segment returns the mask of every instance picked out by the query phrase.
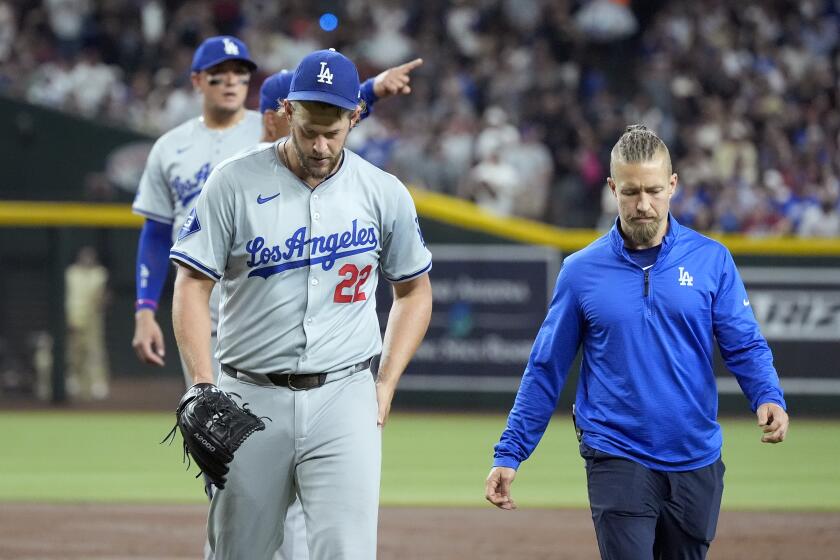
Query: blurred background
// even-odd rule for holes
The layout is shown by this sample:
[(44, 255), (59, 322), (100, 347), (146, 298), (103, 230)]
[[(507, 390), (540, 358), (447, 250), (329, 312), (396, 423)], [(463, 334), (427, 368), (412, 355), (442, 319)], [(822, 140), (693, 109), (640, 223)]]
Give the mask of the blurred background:
[[(838, 5), (830, 0), (772, 1), (676, 0), (639, 2), (598, 0), (371, 1), (264, 1), (49, 0), (0, 2), (0, 92), (9, 99), (65, 113), (153, 138), (201, 111), (189, 79), (189, 65), (196, 45), (210, 35), (231, 34), (244, 38), (261, 70), (252, 82), (250, 106), (256, 108), (258, 87), (265, 75), (294, 66), (309, 51), (333, 46), (356, 61), (363, 79), (419, 55), (424, 58), (409, 98), (377, 107), (373, 118), (353, 134), (353, 148), (410, 184), (484, 203), (498, 212), (570, 227), (607, 226), (614, 212), (604, 192), (609, 150), (627, 123), (644, 122), (668, 143), (684, 186), (673, 211), (684, 224), (704, 230), (769, 235), (840, 236), (838, 212), (838, 69)], [(4, 194), (27, 198), (130, 199), (114, 189), (132, 188), (136, 181), (123, 161), (109, 175), (60, 185), (35, 185), (22, 182), (4, 186)], [(487, 200), (476, 186), (490, 175), (500, 184), (493, 187), (504, 200)], [(29, 133), (25, 120), (9, 120), (19, 142)], [(318, 22), (323, 13), (334, 13), (336, 28), (326, 32)]]
[[(203, 537), (204, 495), (177, 466), (181, 451), (154, 445), (171, 426), (171, 412), (184, 389), (170, 322), (173, 274), (164, 290), (157, 317), (166, 334), (166, 367), (141, 366), (132, 349), (136, 247), (141, 220), (129, 211), (149, 150), (158, 135), (201, 113), (201, 100), (191, 87), (189, 67), (195, 49), (206, 37), (228, 33), (243, 38), (259, 66), (245, 106), (255, 110), (264, 77), (295, 65), (311, 50), (334, 47), (355, 60), (363, 80), (419, 56), (425, 63), (412, 72), (412, 94), (382, 101), (348, 139), (349, 147), (410, 186), (435, 263), (432, 273), (435, 307), (430, 332), (401, 382), (385, 443), (383, 505), (483, 506), (481, 485), (564, 255), (584, 247), (611, 226), (617, 212), (606, 185), (610, 150), (627, 124), (644, 123), (666, 141), (681, 183), (670, 209), (681, 223), (715, 236), (730, 248), (746, 282), (753, 308), (774, 353), (793, 420), (789, 441), (778, 447), (761, 446), (744, 397), (717, 357), (716, 369), (727, 444), (727, 494), (720, 530), (721, 558), (831, 558), (840, 550), (840, 367), (840, 2), (833, 0), (286, 0), (42, 0), (0, 0), (0, 410), (0, 431), (10, 446), (0, 457), (0, 558), (37, 558), (152, 557), (195, 557)], [(404, 545), (419, 525), (438, 535), (442, 522), (434, 512), (423, 526), (405, 510), (390, 511), (383, 539), (387, 558), (554, 558), (561, 525), (580, 548), (568, 558), (591, 558), (595, 549), (580, 460), (569, 419), (555, 421), (519, 486), (524, 507), (579, 507), (568, 519), (547, 523), (543, 511), (514, 523), (485, 516), (471, 536), (467, 519), (448, 517), (447, 527), (466, 527), (467, 534)], [(57, 502), (189, 503), (193, 534), (182, 555), (172, 553), (173, 507), (147, 511), (147, 530), (158, 537), (137, 541), (135, 510), (82, 511), (24, 505)], [(103, 557), (71, 522), (114, 523), (124, 513), (122, 540)], [(731, 509), (821, 511), (814, 515), (735, 517)], [(34, 545), (44, 537), (35, 528), (49, 526), (55, 518), (52, 554)], [(568, 413), (576, 383), (575, 364), (557, 411)], [(528, 555), (521, 547), (541, 521), (544, 537)], [(391, 297), (387, 284), (378, 293), (383, 323)]]
[[(138, 219), (127, 212), (154, 138), (201, 112), (201, 99), (191, 86), (189, 67), (195, 47), (207, 36), (232, 33), (244, 39), (260, 67), (251, 84), (247, 107), (256, 109), (261, 81), (276, 70), (293, 69), (306, 52), (332, 46), (356, 60), (362, 79), (419, 56), (425, 63), (412, 73), (412, 94), (378, 103), (370, 117), (349, 136), (349, 147), (412, 186), (428, 242), (436, 246), (434, 327), (406, 381), (407, 389), (429, 386), (421, 375), (443, 374), (457, 390), (466, 385), (450, 379), (466, 368), (486, 381), (487, 392), (512, 393), (538, 326), (562, 255), (586, 245), (615, 220), (615, 205), (606, 185), (610, 148), (628, 123), (643, 122), (668, 143), (681, 186), (671, 208), (681, 223), (723, 238), (741, 264), (760, 321), (774, 346), (781, 374), (794, 376), (794, 392), (820, 397), (840, 396), (840, 162), (840, 43), (840, 4), (829, 0), (730, 2), (722, 0), (629, 2), (624, 0), (347, 1), (233, 1), (49, 0), (0, 2), (0, 160), (6, 176), (0, 184), (3, 275), (0, 279), (0, 395), (29, 395), (59, 402), (65, 399), (65, 349), (105, 339), (92, 361), (116, 379), (163, 373), (137, 363), (130, 348)], [(177, 381), (174, 343), (169, 333), (166, 379)], [(159, 320), (167, 330), (171, 282), (162, 299)], [(442, 245), (490, 244), (484, 252)], [(722, 392), (739, 393), (730, 378), (723, 378)], [(824, 399), (818, 410), (838, 409), (837, 399)], [(105, 390), (87, 388), (90, 399), (103, 400)], [(516, 247), (505, 252), (492, 249), (500, 243)]]

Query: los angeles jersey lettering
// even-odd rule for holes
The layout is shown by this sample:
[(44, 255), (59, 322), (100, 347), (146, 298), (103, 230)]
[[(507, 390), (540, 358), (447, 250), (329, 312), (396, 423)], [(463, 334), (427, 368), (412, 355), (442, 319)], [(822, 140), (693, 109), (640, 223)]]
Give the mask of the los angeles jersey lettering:
[(374, 293), (380, 274), (393, 283), (413, 279), (431, 269), (431, 255), (423, 241), (413, 202), (403, 183), (346, 149), (340, 170), (313, 190), (283, 166), (275, 144), (259, 147), (220, 164), (212, 174), (196, 201), (194, 222), (200, 223), (200, 228), (177, 240), (170, 257), (220, 281), (222, 290), (219, 329), (219, 358), (222, 363), (234, 363), (241, 369), (258, 372), (331, 371), (360, 362), (382, 350)]
[[(376, 249), (378, 244), (375, 227), (359, 228), (355, 218), (352, 222), (352, 228), (339, 233), (333, 233), (329, 235), (307, 238), (307, 230), (306, 226), (300, 228), (290, 237), (285, 240), (285, 250), (278, 245), (268, 248), (263, 237), (256, 237), (246, 243), (246, 249), (251, 256), (246, 265), (255, 269), (249, 272), (249, 277), (257, 276), (265, 278), (289, 269), (320, 264), (323, 270), (330, 270), (338, 259)], [(303, 253), (308, 245), (310, 258), (304, 259)], [(263, 266), (273, 262), (281, 264)]]
[(201, 118), (192, 119), (166, 133), (156, 141), (150, 153), (133, 205), (133, 212), (160, 222), (173, 224), (173, 242), (213, 169), (218, 163), (256, 145), (261, 133), (261, 119), (259, 113), (248, 110), (241, 122), (230, 128), (222, 130), (212, 130), (205, 127)]

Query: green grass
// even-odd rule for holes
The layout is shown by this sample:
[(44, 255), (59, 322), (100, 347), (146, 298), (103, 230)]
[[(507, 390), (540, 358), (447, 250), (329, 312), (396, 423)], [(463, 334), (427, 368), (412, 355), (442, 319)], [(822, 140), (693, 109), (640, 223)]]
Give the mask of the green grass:
[(723, 508), (736, 509), (823, 510), (840, 510), (840, 421), (817, 421), (795, 420), (784, 443), (773, 445), (759, 443), (760, 432), (753, 420), (723, 422), (724, 442), (723, 458), (727, 467)]
[[(181, 461), (180, 435), (172, 446), (157, 445), (173, 424), (173, 414), (49, 413), (0, 413), (0, 431), (5, 447), (0, 459), (0, 501), (200, 503), (204, 500), (200, 482), (193, 479), (195, 468), (185, 471)], [(382, 503), (388, 505), (483, 506), (483, 481), (489, 469), (494, 444), (506, 420), (500, 415), (421, 415), (395, 413), (384, 432)], [(727, 465), (724, 508), (767, 510), (840, 510), (840, 421), (796, 421), (785, 443), (774, 446), (759, 443), (760, 433), (752, 419), (723, 421), (725, 438), (724, 459)], [(587, 507), (585, 476), (568, 417), (556, 417), (534, 455), (521, 467), (512, 491), (519, 505), (527, 507)]]

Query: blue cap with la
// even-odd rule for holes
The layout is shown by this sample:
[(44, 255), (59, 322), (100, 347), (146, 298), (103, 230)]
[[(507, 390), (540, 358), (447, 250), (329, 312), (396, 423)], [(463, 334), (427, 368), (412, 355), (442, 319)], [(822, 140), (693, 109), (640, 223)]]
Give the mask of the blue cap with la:
[(194, 54), (191, 68), (192, 72), (199, 72), (226, 61), (231, 60), (238, 60), (244, 62), (252, 72), (258, 67), (250, 58), (248, 49), (244, 42), (237, 38), (232, 36), (215, 36), (207, 39), (198, 47)]
[(288, 97), (293, 74), (287, 70), (283, 70), (266, 78), (260, 89), (260, 104), (259, 109), (260, 113), (264, 113), (269, 110), (276, 111), (280, 109), (280, 102)]
[(308, 55), (300, 62), (293, 75), (287, 99), (294, 101), (317, 101), (337, 106), (351, 111), (357, 108), (360, 98), (359, 79), (358, 72), (353, 62), (333, 49), (314, 51)]

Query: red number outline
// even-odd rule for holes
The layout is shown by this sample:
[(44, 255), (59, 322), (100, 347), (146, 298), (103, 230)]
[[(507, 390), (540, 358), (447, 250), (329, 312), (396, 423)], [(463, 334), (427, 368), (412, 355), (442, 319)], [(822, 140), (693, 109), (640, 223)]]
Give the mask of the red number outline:
[(339, 271), (339, 276), (345, 276), (349, 273), (350, 277), (343, 280), (336, 286), (334, 294), (334, 303), (352, 303), (355, 294), (345, 294), (344, 289), (352, 286), (356, 283), (358, 275), (358, 268), (352, 264), (345, 264)]
[[(348, 263), (342, 266), (338, 271), (339, 276), (345, 277), (342, 281), (337, 284), (334, 293), (334, 303), (349, 303), (366, 300), (366, 294), (362, 290), (363, 286), (369, 278), (372, 271), (372, 265), (367, 265), (360, 272), (356, 265)], [(355, 286), (352, 293), (348, 294), (343, 291), (347, 288)]]
[(372, 265), (368, 265), (359, 272), (358, 279), (355, 290), (354, 294), (353, 301), (362, 301), (366, 300), (366, 295), (364, 291), (360, 291), (365, 283), (368, 279), (372, 271)]

